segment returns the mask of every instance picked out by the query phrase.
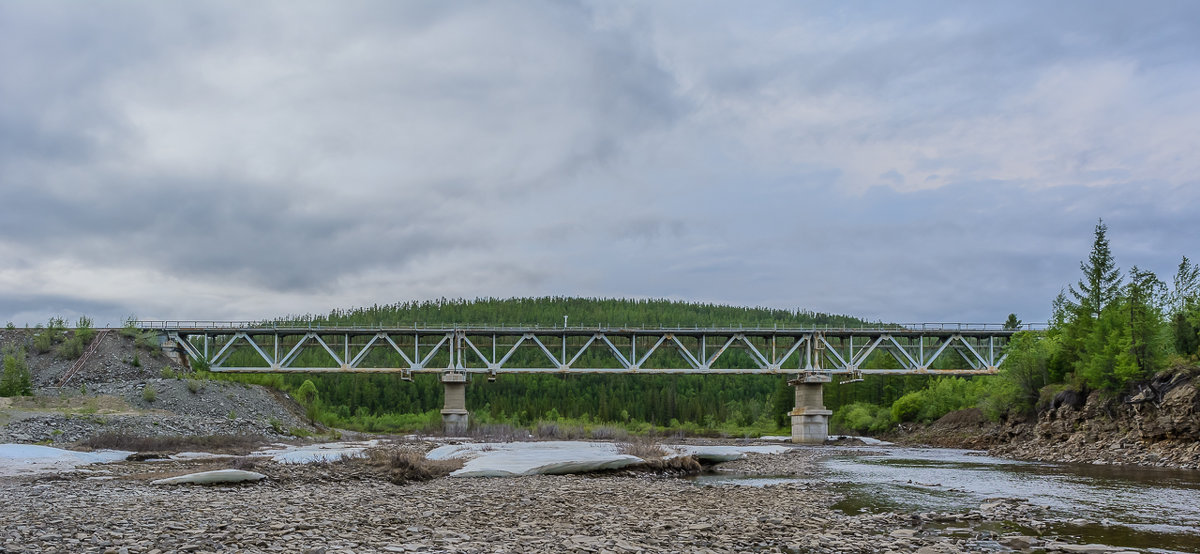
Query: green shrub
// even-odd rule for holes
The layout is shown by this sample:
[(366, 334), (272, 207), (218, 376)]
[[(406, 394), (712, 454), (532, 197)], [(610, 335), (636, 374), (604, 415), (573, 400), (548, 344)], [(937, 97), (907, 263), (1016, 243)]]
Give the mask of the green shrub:
[(131, 361), (130, 360), (130, 365), (134, 367), (139, 367), (142, 365), (141, 364), (138, 353), (135, 352), (133, 357)]
[(26, 362), (24, 352), (20, 350), (7, 350), (3, 359), (3, 371), (0, 375), (0, 396), (11, 396), (32, 395), (32, 386), (31, 375)]
[(141, 330), (136, 325), (137, 317), (131, 314), (131, 315), (127, 317), (120, 332), (125, 337), (136, 339), (141, 334)]
[(55, 342), (53, 332), (49, 330), (44, 330), (35, 335), (33, 342), (33, 349), (36, 354), (44, 354), (53, 350)]
[(57, 349), (56, 354), (58, 357), (69, 360), (75, 360), (82, 356), (84, 349), (84, 343), (77, 335), (63, 342)]
[(917, 391), (905, 395), (896, 400), (891, 407), (891, 412), (894, 418), (899, 422), (907, 422), (914, 421), (920, 416), (924, 402), (923, 395), (923, 391)]
[(203, 384), (201, 381), (194, 379), (187, 379), (187, 387), (190, 393), (195, 394), (199, 393), (203, 388)]
[(865, 402), (857, 402), (843, 406), (836, 411), (832, 419), (832, 427), (843, 432), (864, 433), (876, 433), (889, 430), (895, 424), (895, 420), (889, 407), (876, 405)]
[(143, 388), (142, 397), (144, 401), (152, 403), (156, 400), (156, 391), (152, 385), (148, 384)]
[(5, 328), (8, 330), (15, 330), (16, 328), (15, 324), (10, 321), (6, 323)]
[(95, 331), (93, 328), (93, 320), (86, 316), (81, 316), (76, 324), (75, 337), (79, 340), (82, 345), (88, 345), (95, 335)]

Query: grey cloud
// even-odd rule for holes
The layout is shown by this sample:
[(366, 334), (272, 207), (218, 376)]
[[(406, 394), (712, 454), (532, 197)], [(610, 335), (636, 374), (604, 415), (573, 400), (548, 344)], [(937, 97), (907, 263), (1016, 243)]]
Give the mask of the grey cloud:
[[(0, 280), (21, 274), (31, 290), (59, 263), (163, 277), (124, 304), (53, 290), (0, 296), (0, 316), (43, 318), (54, 309), (194, 317), (260, 317), (414, 298), (565, 294), (696, 299), (849, 313), (887, 320), (998, 320), (1012, 310), (1028, 321), (1044, 320), (1050, 298), (1076, 275), (1097, 216), (1108, 221), (1119, 264), (1169, 271), (1200, 233), (1194, 216), (1200, 200), (1189, 152), (1200, 33), (1196, 3), (916, 4), (753, 4), (478, 3), (219, 3), (67, 7), (51, 4), (4, 4), (0, 12), (0, 256)], [(1054, 119), (1102, 88), (1111, 72), (1127, 90), (1063, 121)], [(1037, 85), (1057, 94), (1032, 99)]]

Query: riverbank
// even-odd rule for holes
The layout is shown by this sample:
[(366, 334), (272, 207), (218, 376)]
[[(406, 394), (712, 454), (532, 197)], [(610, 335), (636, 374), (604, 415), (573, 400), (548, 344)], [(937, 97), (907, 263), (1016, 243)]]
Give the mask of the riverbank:
[[(1020, 530), (1037, 528), (1039, 508), (1021, 499), (993, 499), (962, 513), (847, 513), (829, 508), (841, 498), (838, 492), (820, 481), (799, 481), (762, 486), (706, 485), (643, 471), (621, 470), (590, 475), (532, 476), (505, 478), (439, 478), (400, 485), (351, 461), (297, 465), (229, 458), (156, 462), (123, 462), (91, 466), (86, 471), (0, 479), (0, 519), (15, 523), (0, 531), (0, 550), (7, 552), (164, 552), (269, 551), (314, 553), (415, 552), (919, 552), (925, 554), (982, 551), (1009, 551), (1037, 547), (1051, 551), (1112, 552), (1120, 549), (1099, 546), (1089, 550), (1048, 537), (1036, 538)], [(819, 474), (818, 462), (832, 455), (852, 455), (850, 450), (819, 447), (790, 449), (784, 454), (756, 454), (714, 468), (740, 475)], [(259, 483), (208, 487), (151, 485), (159, 477), (239, 465), (268, 476)], [(433, 443), (399, 443), (390, 448), (428, 449)]]
[(1064, 463), (1083, 463), (1101, 465), (1128, 465), (1200, 470), (1200, 379), (1194, 371), (1179, 371), (1162, 374), (1143, 384), (1135, 392), (1111, 397), (1095, 390), (1085, 395), (1069, 390), (1058, 393), (1035, 419), (1025, 420), (1013, 418), (1003, 422), (989, 422), (978, 409), (954, 411), (928, 426), (911, 425), (887, 436), (888, 440), (901, 444), (988, 450), (991, 455), (1016, 459)]

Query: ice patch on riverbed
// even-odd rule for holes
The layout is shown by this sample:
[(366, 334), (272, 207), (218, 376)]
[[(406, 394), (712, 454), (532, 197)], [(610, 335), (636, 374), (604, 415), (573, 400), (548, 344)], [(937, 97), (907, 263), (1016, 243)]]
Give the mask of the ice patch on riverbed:
[(617, 445), (612, 443), (573, 441), (551, 441), (545, 442), (482, 443), (447, 445), (439, 447), (427, 453), (426, 457), (431, 460), (466, 459), (464, 466), (449, 475), (459, 477), (489, 477), (546, 474), (578, 473), (620, 468), (643, 462), (641, 458), (620, 453)]
[[(581, 473), (621, 468), (644, 462), (642, 458), (622, 453), (618, 444), (607, 442), (561, 441), (538, 442), (470, 443), (440, 446), (426, 454), (430, 460), (465, 459), (464, 467), (449, 475), (459, 477), (481, 477)], [(693, 456), (702, 461), (719, 462), (739, 459), (747, 453), (777, 454), (787, 451), (787, 446), (718, 446), (662, 445), (670, 457)]]
[(840, 440), (844, 439), (849, 440), (858, 440), (869, 446), (892, 446), (894, 443), (870, 437), (861, 436), (839, 435), (830, 435), (828, 440)]
[(370, 441), (340, 442), (293, 446), (277, 445), (282, 447), (273, 449), (269, 448), (252, 453), (251, 457), (269, 457), (274, 461), (281, 463), (296, 464), (304, 464), (318, 462), (335, 462), (345, 458), (355, 458), (365, 456), (365, 450), (379, 445), (381, 441), (375, 440)]
[(85, 465), (123, 460), (133, 452), (123, 451), (103, 450), (91, 452), (81, 452), (65, 450), (46, 446), (25, 444), (0, 444), (0, 476), (13, 476), (70, 470)]
[(664, 449), (675, 452), (671, 457), (690, 455), (703, 462), (717, 463), (741, 459), (748, 453), (771, 454), (781, 454), (788, 451), (790, 447), (778, 445), (746, 445), (740, 446), (702, 445), (698, 446), (692, 445), (664, 445)]

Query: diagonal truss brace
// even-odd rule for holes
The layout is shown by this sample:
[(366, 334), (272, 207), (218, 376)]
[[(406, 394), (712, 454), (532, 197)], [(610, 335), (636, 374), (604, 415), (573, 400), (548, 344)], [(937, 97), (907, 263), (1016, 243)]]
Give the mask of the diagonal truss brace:
[[(936, 333), (930, 336), (910, 331), (898, 335), (891, 331), (835, 334), (821, 331), (775, 334), (766, 329), (750, 332), (727, 330), (599, 330), (589, 333), (524, 330), (516, 334), (512, 328), (456, 330), (343, 330), (324, 332), (313, 330), (234, 329), (224, 328), (201, 331), (165, 330), (190, 358), (209, 360), (213, 371), (268, 372), (272, 371), (421, 372), (462, 371), (480, 373), (564, 372), (585, 373), (800, 373), (805, 372), (921, 374), (944, 373), (994, 373), (1007, 356), (1005, 339), (1012, 333)], [(577, 367), (588, 351), (599, 348), (614, 356), (611, 367)], [(315, 349), (329, 356), (332, 367), (300, 367), (301, 354)], [(951, 351), (966, 364), (962, 369), (932, 369), (934, 362), (942, 359)], [(375, 367), (371, 353), (381, 348), (401, 367)], [(866, 367), (883, 352), (898, 362), (900, 369)], [(655, 356), (664, 346), (679, 351), (679, 363)], [(250, 351), (262, 366), (233, 367), (231, 358), (245, 366)], [(738, 362), (719, 363), (735, 348), (743, 352)], [(515, 342), (500, 349), (500, 337), (514, 337)], [(541, 354), (533, 358), (516, 353), (532, 348)], [(433, 359), (449, 360), (447, 367), (432, 367)], [(283, 341), (291, 345), (282, 353)], [(208, 357), (210, 345), (217, 350)], [(624, 344), (612, 341), (619, 336)]]

